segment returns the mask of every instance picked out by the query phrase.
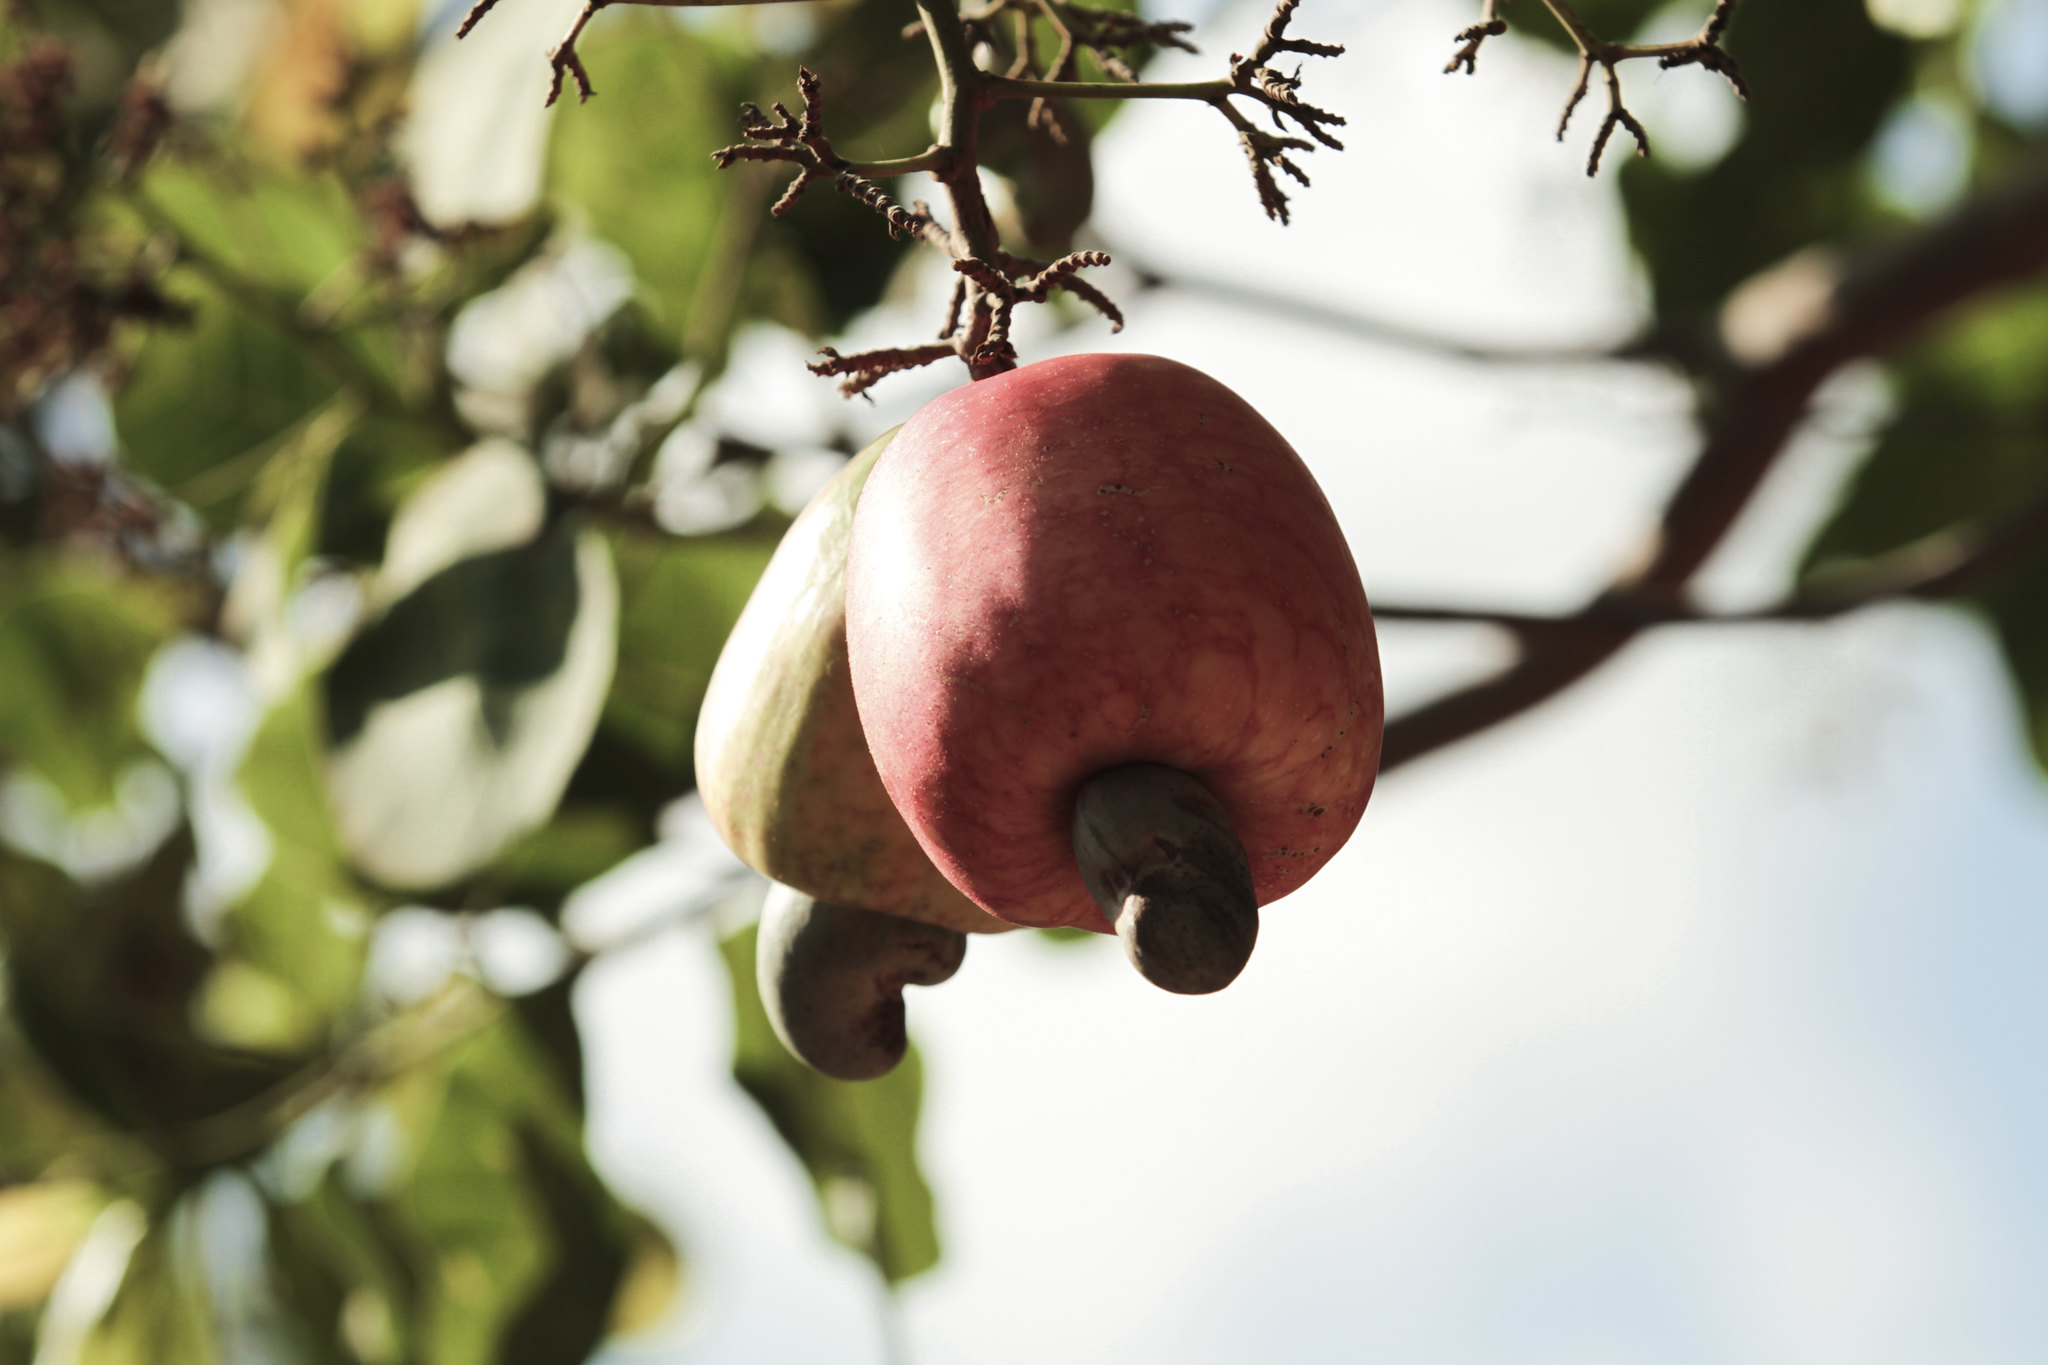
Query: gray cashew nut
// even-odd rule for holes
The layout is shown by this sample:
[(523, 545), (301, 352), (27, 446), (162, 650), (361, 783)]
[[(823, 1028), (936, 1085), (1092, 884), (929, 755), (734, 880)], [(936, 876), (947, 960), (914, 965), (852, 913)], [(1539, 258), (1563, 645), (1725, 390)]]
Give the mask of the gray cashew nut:
[(757, 943), (757, 981), (772, 1027), (791, 1053), (820, 1072), (844, 1081), (881, 1077), (899, 1063), (907, 1047), (903, 990), (906, 985), (935, 985), (952, 977), (964, 958), (967, 937), (960, 932), (875, 911), (823, 902), (779, 883), (772, 886), (763, 908)]
[(1140, 763), (1107, 770), (1089, 779), (1077, 794), (1071, 827), (1077, 865), (1094, 900), (1114, 926), (1132, 964), (1151, 983), (1179, 994), (1207, 994), (1229, 985), (1246, 965), (1258, 935), (1258, 907), (1247, 857), (1220, 801), (1198, 779), (1170, 766)]

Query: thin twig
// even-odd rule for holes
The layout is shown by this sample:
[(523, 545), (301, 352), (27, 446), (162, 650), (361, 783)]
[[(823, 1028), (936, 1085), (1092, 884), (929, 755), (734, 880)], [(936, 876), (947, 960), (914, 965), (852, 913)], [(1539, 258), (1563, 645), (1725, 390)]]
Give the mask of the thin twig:
[(1119, 253), (1127, 269), (1134, 269), (1144, 288), (1160, 288), (1202, 296), (1229, 306), (1389, 346), (1457, 361), (1485, 364), (1558, 365), (1625, 363), (1678, 364), (1686, 352), (1678, 337), (1647, 332), (1615, 345), (1572, 347), (1491, 345), (1459, 339), (1406, 324), (1303, 298), (1291, 297), (1219, 277), (1163, 271), (1139, 262), (1134, 266), (1127, 251)]
[[(1555, 136), (1562, 141), (1573, 113), (1587, 95), (1595, 66), (1601, 68), (1609, 106), (1595, 137), (1588, 160), (1587, 175), (1595, 175), (1609, 142), (1617, 128), (1630, 132), (1640, 156), (1650, 155), (1649, 139), (1641, 124), (1625, 106), (1618, 71), (1621, 62), (1636, 59), (1654, 59), (1664, 70), (1694, 64), (1724, 76), (1740, 98), (1748, 99), (1749, 89), (1736, 62), (1721, 45), (1738, 0), (1719, 0), (1697, 34), (1683, 42), (1636, 45), (1610, 42), (1600, 37), (1578, 15), (1569, 0), (1542, 0), (1544, 5), (1571, 38), (1581, 58), (1577, 75), (1558, 122)], [(1477, 52), (1486, 38), (1504, 33), (1507, 25), (1499, 17), (1500, 0), (1485, 0), (1481, 22), (1458, 33), (1460, 46), (1444, 71), (1475, 73)]]

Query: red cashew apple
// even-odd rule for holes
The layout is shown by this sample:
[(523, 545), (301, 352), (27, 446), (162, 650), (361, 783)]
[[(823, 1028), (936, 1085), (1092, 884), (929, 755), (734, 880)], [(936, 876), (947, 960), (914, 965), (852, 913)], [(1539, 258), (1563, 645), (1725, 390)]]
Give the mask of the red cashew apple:
[(1117, 932), (1140, 970), (1167, 989), (1200, 993), (1228, 984), (1250, 952), (1259, 906), (1297, 889), (1343, 845), (1362, 816), (1377, 770), (1384, 704), (1372, 620), (1357, 571), (1328, 503), (1300, 458), (1256, 411), (1217, 381), (1174, 361), (1139, 355), (1080, 355), (1042, 362), (955, 390), (916, 413), (879, 458), (856, 508), (847, 571), (846, 635), (858, 713), (885, 790), (934, 864), (981, 908), (1018, 924)]

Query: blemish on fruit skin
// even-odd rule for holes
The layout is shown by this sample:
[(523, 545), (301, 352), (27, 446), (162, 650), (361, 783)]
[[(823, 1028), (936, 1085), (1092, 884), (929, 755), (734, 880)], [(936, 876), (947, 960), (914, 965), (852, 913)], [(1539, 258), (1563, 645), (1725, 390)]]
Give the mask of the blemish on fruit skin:
[(1098, 495), (1111, 494), (1124, 494), (1136, 496), (1140, 494), (1141, 490), (1133, 488), (1117, 483), (1112, 483), (1099, 486), (1097, 490)]
[(1320, 851), (1320, 845), (1307, 849), (1290, 849), (1284, 847), (1272, 850), (1271, 856), (1290, 858), (1300, 858), (1312, 856)]
[(1311, 818), (1318, 817), (1326, 812), (1326, 806), (1312, 804), (1296, 808), (1300, 813)]
[(982, 696), (998, 705), (1019, 715), (1031, 718), (1034, 714), (1026, 709), (993, 694), (985, 687), (971, 679), (957, 675), (947, 674), (946, 681), (952, 684), (964, 687)]

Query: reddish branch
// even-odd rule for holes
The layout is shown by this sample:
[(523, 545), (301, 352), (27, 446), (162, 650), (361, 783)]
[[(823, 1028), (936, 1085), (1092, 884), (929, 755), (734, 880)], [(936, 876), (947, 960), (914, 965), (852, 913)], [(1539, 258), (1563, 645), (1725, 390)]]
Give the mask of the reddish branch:
[[(1704, 418), (1705, 444), (1641, 555), (1642, 568), (1616, 582), (1585, 610), (1571, 617), (1541, 618), (1502, 613), (1381, 609), (1386, 618), (1492, 620), (1517, 634), (1522, 654), (1508, 670), (1389, 722), (1382, 767), (1392, 768), (1506, 720), (1555, 695), (1611, 659), (1637, 632), (1661, 620), (1699, 619), (1685, 606), (1684, 587), (1725, 536), (1802, 420), (1817, 387), (1849, 361), (1886, 352), (1918, 335), (1960, 304), (2001, 285), (2048, 271), (2048, 162), (2037, 160), (2027, 171), (1923, 228), (1865, 252), (1843, 271), (1819, 320), (1769, 358), (1734, 370)], [(1938, 596), (1958, 592), (2038, 545), (2048, 530), (2048, 506), (2037, 500), (1990, 524), (1956, 529), (1874, 564), (1859, 578), (1813, 588), (1761, 616), (1793, 618), (1834, 614), (1884, 596)]]

